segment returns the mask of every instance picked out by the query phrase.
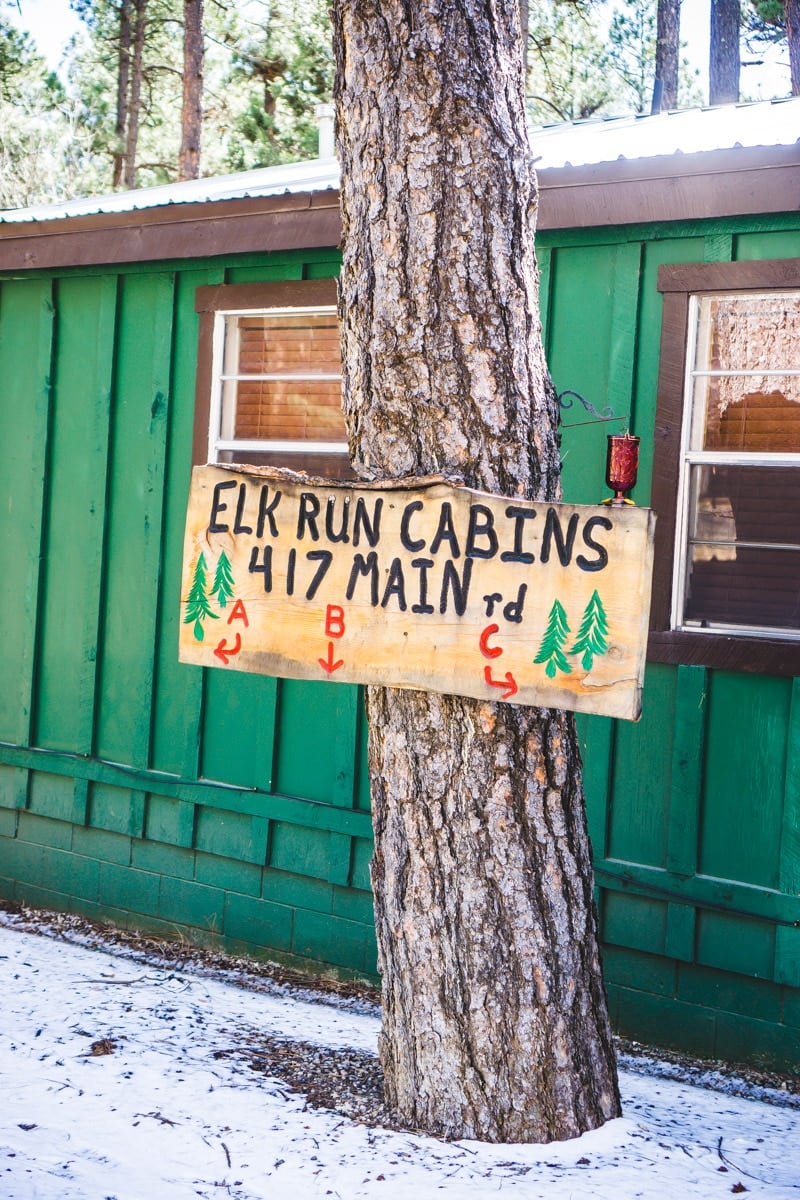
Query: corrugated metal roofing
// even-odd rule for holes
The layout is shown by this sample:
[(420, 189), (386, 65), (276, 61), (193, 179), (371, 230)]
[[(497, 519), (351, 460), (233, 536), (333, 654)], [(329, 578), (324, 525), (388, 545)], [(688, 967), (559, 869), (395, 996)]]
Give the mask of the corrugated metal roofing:
[(530, 132), (536, 166), (542, 169), (566, 166), (585, 166), (622, 159), (628, 160), (647, 159), (664, 155), (687, 154), (729, 149), (793, 145), (800, 142), (800, 97), (787, 99), (663, 113), (656, 115), (590, 119), (586, 121), (540, 127)]
[[(537, 169), (586, 166), (622, 160), (643, 160), (655, 157), (749, 147), (768, 147), (800, 144), (800, 97), (747, 104), (691, 109), (649, 116), (602, 118), (537, 127), (530, 132)], [(36, 206), (0, 213), (0, 222), (30, 222), (96, 214), (129, 212), (170, 205), (332, 190), (339, 187), (339, 165), (333, 157), (233, 174), (69, 201), (61, 204)]]
[(319, 192), (339, 188), (339, 165), (335, 157), (253, 170), (225, 176), (217, 176), (94, 197), (80, 198), (57, 204), (33, 206), (29, 208), (0, 212), (0, 222), (40, 221), (102, 213), (120, 213), (171, 205), (256, 197), (265, 197), (289, 193)]

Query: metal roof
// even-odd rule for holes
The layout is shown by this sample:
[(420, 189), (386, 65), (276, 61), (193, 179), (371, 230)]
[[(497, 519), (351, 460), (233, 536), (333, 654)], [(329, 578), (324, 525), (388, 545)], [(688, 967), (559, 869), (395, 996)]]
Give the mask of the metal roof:
[(75, 199), (62, 203), (32, 206), (27, 208), (0, 212), (0, 222), (29, 222), (106, 213), (121, 213), (172, 205), (278, 195), (289, 193), (304, 193), (334, 190), (339, 187), (339, 164), (334, 157), (252, 170), (224, 176), (216, 176), (99, 196)]
[[(534, 160), (538, 170), (612, 163), (622, 160), (631, 163), (661, 157), (742, 148), (792, 146), (800, 144), (800, 97), (755, 103), (691, 109), (654, 115), (602, 118), (536, 127), (530, 131)], [(340, 179), (337, 159), (327, 158), (95, 197), (71, 200), (60, 204), (35, 206), (0, 213), (1, 223), (31, 222), (104, 213), (122, 213), (173, 205), (272, 196), (295, 193), (316, 193), (338, 189)]]
[(540, 169), (591, 165), (623, 159), (631, 160), (732, 149), (794, 145), (800, 143), (800, 97), (751, 103), (689, 109), (659, 114), (597, 119), (535, 128), (530, 133), (536, 167)]

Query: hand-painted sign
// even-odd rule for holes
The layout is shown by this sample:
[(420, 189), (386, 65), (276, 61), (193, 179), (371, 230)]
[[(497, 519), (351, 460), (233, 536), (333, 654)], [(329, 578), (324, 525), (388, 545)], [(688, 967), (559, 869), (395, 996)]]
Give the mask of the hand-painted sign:
[(286, 677), (390, 685), (638, 719), (648, 623), (654, 517), (648, 509), (535, 503), (480, 493), (436, 478), (375, 485), (308, 482), (288, 472), (195, 467), (188, 510), (183, 569), (180, 658), (186, 662)]

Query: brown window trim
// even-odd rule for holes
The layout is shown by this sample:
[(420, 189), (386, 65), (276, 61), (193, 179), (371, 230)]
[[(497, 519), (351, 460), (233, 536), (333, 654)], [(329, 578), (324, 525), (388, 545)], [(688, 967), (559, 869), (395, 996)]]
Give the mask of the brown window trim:
[(754, 262), (697, 263), (661, 266), (658, 275), (658, 288), (664, 295), (655, 433), (652, 506), (656, 513), (655, 557), (648, 661), (672, 664), (692, 664), (724, 669), (788, 676), (800, 675), (800, 641), (678, 631), (670, 630), (670, 621), (679, 466), (680, 439), (683, 415), (690, 292), (800, 287), (800, 258)]
[(211, 285), (199, 287), (195, 294), (195, 309), (199, 315), (198, 349), (194, 424), (192, 452), (192, 465), (204, 465), (207, 460), (213, 363), (213, 341), (214, 319), (217, 312), (230, 309), (264, 309), (278, 307), (309, 307), (337, 305), (338, 281), (332, 277), (318, 280), (296, 280), (260, 283)]

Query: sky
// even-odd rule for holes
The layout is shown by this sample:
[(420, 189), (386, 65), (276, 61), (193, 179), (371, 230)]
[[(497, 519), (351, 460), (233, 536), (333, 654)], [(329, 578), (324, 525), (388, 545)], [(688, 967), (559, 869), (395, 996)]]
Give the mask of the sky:
[[(31, 33), (51, 67), (56, 68), (61, 54), (69, 38), (81, 25), (69, 6), (69, 0), (14, 0), (20, 10), (16, 19), (20, 25)], [(687, 43), (687, 56), (700, 73), (699, 83), (703, 96), (707, 100), (707, 69), (709, 10), (710, 0), (683, 0), (681, 22), (682, 39)], [(789, 91), (788, 55), (770, 51), (763, 65), (742, 65), (742, 94), (751, 99), (768, 99), (776, 95), (787, 95)], [(744, 51), (743, 64), (749, 63), (755, 57)]]
[(58, 65), (61, 54), (70, 37), (77, 31), (81, 24), (75, 13), (70, 9), (69, 0), (12, 0), (19, 10), (15, 13), (12, 8), (10, 15), (20, 27), (28, 31), (32, 36), (51, 68), (55, 69)]
[(706, 1075), (721, 1091), (668, 1078), (669, 1068), (651, 1060), (627, 1060), (620, 1076), (624, 1115), (579, 1138), (545, 1146), (453, 1142), (357, 1124), (331, 1111), (307, 1108), (303, 1096), (249, 1065), (261, 1039), (278, 1036), (320, 1046), (375, 1053), (379, 1019), (376, 1009), (280, 985), (267, 992), (248, 989), (246, 974), (225, 977), (201, 963), (180, 966), (101, 941), (99, 949), (58, 917), (0, 914), (0, 1078), (0, 1195), (5, 1200), (222, 1200), (420, 1200), (440, 1196), (449, 1200), (601, 1200), (729, 1200), (732, 1194), (759, 1200), (797, 1200), (800, 1196), (800, 1098)]

